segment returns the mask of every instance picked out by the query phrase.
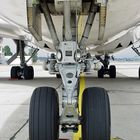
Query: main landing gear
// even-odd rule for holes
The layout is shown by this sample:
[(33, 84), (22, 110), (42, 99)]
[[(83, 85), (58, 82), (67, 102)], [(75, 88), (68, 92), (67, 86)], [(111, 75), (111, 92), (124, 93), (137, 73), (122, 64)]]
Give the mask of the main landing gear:
[(34, 78), (34, 70), (32, 66), (27, 66), (26, 62), (25, 61), (25, 55), (24, 51), (25, 45), (24, 41), (15, 40), (17, 41), (15, 41), (17, 45), (17, 54), (21, 55), (20, 56), (20, 66), (13, 66), (11, 69), (11, 74), (10, 72), (11, 78), (12, 79), (21, 79), (30, 80)]
[(25, 80), (29, 80), (34, 78), (34, 70), (32, 66), (25, 66), (22, 68), (19, 66), (13, 66), (11, 69), (11, 79), (22, 79), (22, 76)]
[(104, 78), (104, 75), (107, 75), (105, 74), (109, 75), (110, 78), (116, 78), (116, 66), (114, 65), (110, 65), (109, 67), (109, 61), (110, 57), (107, 55), (106, 54), (104, 59), (103, 60), (100, 56), (96, 56), (97, 59), (100, 60), (100, 61), (103, 65), (99, 71), (98, 69), (98, 78)]

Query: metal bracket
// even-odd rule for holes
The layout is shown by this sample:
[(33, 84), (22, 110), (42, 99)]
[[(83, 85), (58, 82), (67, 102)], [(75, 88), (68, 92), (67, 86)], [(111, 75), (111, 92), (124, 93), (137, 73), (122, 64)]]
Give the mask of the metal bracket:
[(39, 8), (39, 4), (38, 6), (39, 1), (37, 0), (27, 0), (27, 9), (28, 25), (29, 31), (30, 31), (37, 41), (41, 41), (42, 39), (42, 35), (41, 20), (41, 12)]
[(110, 139), (112, 140), (124, 140), (122, 138), (116, 137), (114, 138)]
[(67, 97), (65, 98), (67, 99), (64, 98), (63, 103), (66, 104), (64, 103), (69, 104), (75, 104), (77, 103), (77, 99), (74, 99), (77, 97), (77, 93), (75, 93), (75, 92), (77, 88), (76, 86), (77, 84), (78, 79), (80, 75), (81, 70), (81, 66), (80, 64), (76, 65), (78, 64), (69, 65), (65, 64), (66, 65), (60, 64), (59, 67), (59, 71), (61, 75), (64, 86), (64, 97)]
[(75, 106), (71, 104), (67, 104), (64, 109), (60, 119), (60, 124), (62, 125), (66, 124), (64, 125), (71, 125), (80, 124), (80, 122), (78, 114), (75, 107), (73, 107)]
[(135, 53), (139, 56), (140, 56), (140, 46), (136, 47), (135, 48), (134, 43), (132, 47), (131, 47)]
[(29, 59), (24, 62), (27, 63), (28, 63), (34, 55), (36, 55), (39, 50), (38, 48), (35, 48), (33, 52), (29, 58)]
[(7, 60), (7, 63), (8, 65), (12, 63), (17, 57), (18, 56), (16, 52), (11, 58)]

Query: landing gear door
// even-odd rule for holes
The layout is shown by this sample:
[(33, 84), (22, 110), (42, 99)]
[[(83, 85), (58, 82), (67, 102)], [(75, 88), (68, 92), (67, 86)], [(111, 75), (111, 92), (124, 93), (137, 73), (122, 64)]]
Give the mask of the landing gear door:
[(41, 41), (42, 39), (42, 34), (41, 19), (41, 14), (38, 4), (37, 0), (27, 0), (27, 16), (28, 28), (31, 33), (35, 38), (37, 41)]

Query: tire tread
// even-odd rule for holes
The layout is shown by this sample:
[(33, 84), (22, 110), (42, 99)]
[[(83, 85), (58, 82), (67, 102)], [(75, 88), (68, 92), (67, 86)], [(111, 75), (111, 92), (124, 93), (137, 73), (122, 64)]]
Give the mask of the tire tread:
[(82, 114), (83, 119), (82, 132), (83, 140), (99, 140), (101, 139), (106, 140), (110, 140), (110, 109), (109, 100), (107, 92), (103, 88), (93, 87), (94, 88), (89, 88), (85, 89), (84, 93), (83, 94)]
[(36, 89), (35, 89), (31, 98), (30, 106), (29, 121), (29, 132), (30, 140), (58, 140), (59, 124), (59, 110), (58, 95), (55, 89), (50, 87), (41, 87)]

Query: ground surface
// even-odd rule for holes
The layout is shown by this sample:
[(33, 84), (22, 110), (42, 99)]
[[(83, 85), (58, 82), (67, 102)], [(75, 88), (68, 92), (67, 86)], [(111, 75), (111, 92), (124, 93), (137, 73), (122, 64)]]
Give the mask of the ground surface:
[[(118, 136), (126, 140), (140, 140), (140, 81), (137, 77), (138, 69), (140, 63), (116, 63), (117, 67), (117, 79), (110, 79), (107, 77), (103, 79), (98, 79), (96, 73), (91, 74), (86, 76), (86, 87), (97, 86), (103, 87), (108, 91), (110, 98), (111, 103), (112, 123), (112, 137)], [(61, 88), (58, 86), (61, 85), (61, 80), (53, 76), (48, 75), (48, 72), (42, 70), (42, 66), (35, 66), (35, 79), (31, 81), (17, 80), (10, 80), (9, 77), (10, 66), (0, 66), (0, 140), (28, 140), (28, 122), (24, 127), (24, 125), (28, 119), (28, 115), (29, 101), (32, 93), (35, 88), (40, 86), (44, 86), (48, 85), (57, 88), (58, 92), (61, 93)], [(60, 137), (63, 138), (67, 138), (67, 137), (72, 139), (73, 135), (71, 134), (67, 135), (61, 134)], [(22, 128), (15, 136), (13, 135)]]

